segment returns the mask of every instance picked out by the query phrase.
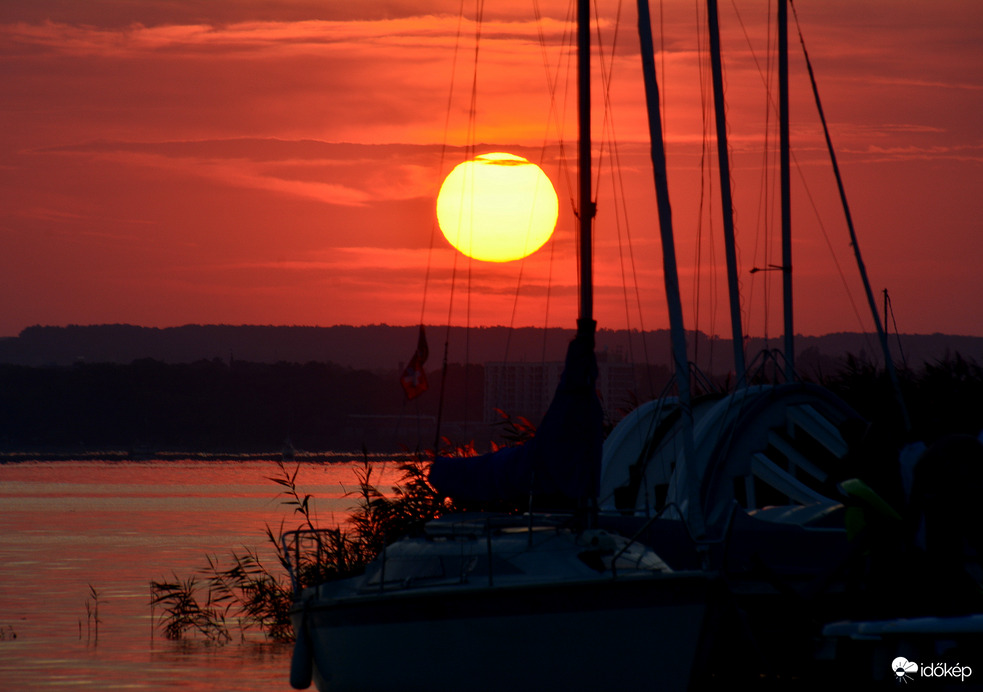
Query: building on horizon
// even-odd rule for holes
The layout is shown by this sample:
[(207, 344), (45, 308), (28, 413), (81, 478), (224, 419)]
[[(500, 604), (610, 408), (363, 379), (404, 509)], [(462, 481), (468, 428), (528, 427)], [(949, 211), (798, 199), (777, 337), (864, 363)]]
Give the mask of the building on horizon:
[[(549, 406), (560, 380), (564, 366), (563, 361), (549, 362), (488, 362), (484, 364), (484, 422), (495, 423), (501, 420), (499, 410), (513, 417), (522, 416), (538, 425)], [(621, 353), (602, 351), (597, 354), (599, 372), (597, 389), (604, 415), (608, 421), (616, 423), (624, 414), (624, 409), (636, 387), (635, 367), (626, 361)]]

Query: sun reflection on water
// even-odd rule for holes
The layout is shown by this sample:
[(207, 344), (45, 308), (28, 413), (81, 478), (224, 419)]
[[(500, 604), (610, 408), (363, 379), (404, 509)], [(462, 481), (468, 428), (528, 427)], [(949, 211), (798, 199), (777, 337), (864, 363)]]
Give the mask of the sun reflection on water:
[[(277, 561), (263, 534), (264, 525), (293, 527), (290, 509), (279, 502), (278, 487), (266, 478), (276, 473), (275, 462), (60, 462), (0, 463), (0, 663), (4, 689), (83, 689), (288, 690), (290, 646), (265, 643), (252, 634), (250, 641), (220, 647), (168, 641), (152, 630), (149, 583), (153, 579), (188, 576), (204, 564), (206, 553), (222, 557), (245, 546), (254, 547), (272, 569)], [(318, 515), (325, 526), (342, 521), (353, 500), (344, 494), (356, 485), (351, 463), (337, 464), (302, 464), (297, 478), (300, 491), (315, 496)], [(99, 597), (98, 643), (86, 607), (92, 585)], [(395, 464), (377, 464), (382, 488), (394, 481)]]

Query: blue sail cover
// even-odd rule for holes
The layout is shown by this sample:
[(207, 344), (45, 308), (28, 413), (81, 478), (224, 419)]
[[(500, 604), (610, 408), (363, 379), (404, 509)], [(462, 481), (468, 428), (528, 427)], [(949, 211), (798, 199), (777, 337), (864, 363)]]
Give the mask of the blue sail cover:
[(504, 500), (525, 496), (531, 491), (535, 494), (559, 494), (572, 499), (596, 498), (599, 484), (603, 436), (601, 407), (596, 388), (598, 369), (593, 347), (593, 333), (579, 334), (569, 345), (563, 373), (554, 397), (534, 437), (522, 445), (505, 448), (482, 456), (459, 458), (438, 457), (432, 464), (429, 481), (439, 493), (461, 500), (481, 501)]

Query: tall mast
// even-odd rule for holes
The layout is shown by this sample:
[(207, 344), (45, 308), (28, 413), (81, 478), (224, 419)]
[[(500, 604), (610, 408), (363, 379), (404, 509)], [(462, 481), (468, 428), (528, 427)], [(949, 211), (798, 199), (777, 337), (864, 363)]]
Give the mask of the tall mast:
[(710, 42), (711, 60), (721, 197), (724, 231), (725, 250), (736, 382), (738, 387), (746, 385), (746, 371), (740, 303), (740, 293), (737, 268), (728, 146), (723, 86), (720, 38), (717, 0), (707, 0), (708, 23)]
[(860, 249), (838, 162), (820, 97), (812, 65), (800, 29), (799, 36), (813, 92), (818, 114), (822, 124), (827, 147), (854, 253), (858, 268), (885, 360), (885, 366), (892, 384), (906, 432), (911, 432), (911, 422), (888, 342), (886, 330), (888, 316), (887, 311), (888, 298), (887, 289), (884, 289), (884, 319), (883, 326), (878, 314), (877, 306)]
[(590, 0), (578, 0), (577, 35), (578, 55), (578, 112), (579, 134), (578, 165), (579, 177), (578, 192), (579, 224), (578, 229), (580, 278), (578, 330), (581, 334), (594, 334), (592, 275), (592, 226), (595, 213), (595, 206), (592, 200), (591, 167), (591, 104), (590, 81)]
[(794, 342), (792, 290), (791, 226), (790, 177), (789, 97), (788, 72), (788, 23), (787, 0), (779, 0), (778, 5), (779, 71), (780, 105), (780, 146), (782, 262), (784, 329), (785, 375), (787, 382), (795, 379), (794, 354)]
[(639, 33), (649, 126), (649, 132), (663, 256), (664, 281), (669, 315), (675, 376), (678, 390), (683, 432), (684, 457), (683, 461), (686, 498), (685, 517), (692, 535), (697, 538), (703, 538), (706, 531), (694, 461), (693, 418), (689, 380), (689, 367), (674, 244), (658, 88), (655, 66), (650, 14), (647, 0), (637, 0)]

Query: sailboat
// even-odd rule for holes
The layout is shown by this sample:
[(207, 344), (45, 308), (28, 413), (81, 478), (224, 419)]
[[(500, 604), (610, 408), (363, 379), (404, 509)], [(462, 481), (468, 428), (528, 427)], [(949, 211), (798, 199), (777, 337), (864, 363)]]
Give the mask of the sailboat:
[[(782, 270), (785, 350), (774, 359), (783, 366), (784, 382), (752, 385), (751, 367), (745, 366), (730, 211), (726, 134), (716, 0), (707, 0), (713, 78), (737, 388), (733, 392), (690, 400), (681, 376), (678, 397), (655, 400), (637, 408), (619, 424), (605, 442), (599, 495), (601, 527), (631, 534), (677, 569), (705, 567), (719, 574), (728, 605), (739, 617), (722, 625), (719, 617), (712, 637), (748, 643), (732, 672), (769, 677), (795, 686), (845, 674), (886, 681), (911, 670), (909, 659), (956, 661), (983, 641), (983, 581), (980, 577), (981, 533), (975, 520), (938, 505), (928, 509), (918, 497), (946, 495), (962, 507), (970, 502), (966, 493), (957, 496), (947, 484), (983, 489), (983, 444), (970, 436), (944, 441), (922, 453), (916, 445), (902, 450), (871, 433), (869, 424), (830, 390), (797, 379), (794, 366), (789, 205), (788, 0), (778, 1), (782, 210)], [(895, 389), (899, 428), (912, 429), (858, 243), (808, 54), (804, 56), (858, 267), (883, 354), (885, 370)], [(903, 484), (900, 456), (906, 456), (908, 501), (894, 506), (856, 475), (880, 464), (884, 474)], [(924, 526), (935, 524), (936, 547), (926, 546)], [(910, 522), (920, 522), (922, 536), (912, 541)], [(677, 378), (686, 362), (677, 356)], [(669, 215), (660, 208), (663, 229)]]
[[(589, 0), (578, 0), (580, 255), (581, 279), (577, 337), (572, 341), (558, 391), (535, 438), (524, 446), (502, 450), (489, 459), (435, 460), (430, 479), (438, 489), (479, 499), (486, 494), (529, 492), (558, 493), (581, 506), (575, 514), (515, 517), (467, 513), (430, 522), (421, 536), (406, 537), (386, 547), (361, 576), (343, 580), (298, 586), (292, 614), (296, 637), (290, 684), (301, 690), (314, 682), (319, 690), (490, 690), (601, 689), (651, 686), (654, 677), (665, 690), (687, 690), (697, 658), (715, 578), (706, 570), (675, 570), (644, 544), (598, 527), (596, 505), (601, 455), (601, 412), (596, 392), (591, 247), (592, 212), (590, 154)], [(656, 671), (649, 664), (653, 652), (659, 652)], [(466, 478), (472, 469), (478, 473), (478, 482)]]
[[(476, 513), (446, 516), (428, 524), (421, 535), (407, 536), (387, 546), (361, 576), (307, 584), (297, 564), (292, 570), (296, 598), (291, 614), (296, 636), (290, 683), (299, 690), (315, 684), (319, 690), (404, 690), (689, 689), (733, 659), (749, 675), (790, 670), (801, 675), (813, 660), (812, 642), (850, 601), (842, 597), (840, 568), (851, 559), (852, 546), (844, 526), (850, 462), (866, 422), (831, 392), (795, 379), (791, 335), (791, 260), (784, 242), (785, 382), (753, 386), (743, 355), (736, 282), (730, 287), (738, 388), (728, 395), (692, 399), (674, 250), (650, 20), (646, 0), (638, 0), (639, 27), (678, 396), (647, 402), (623, 420), (602, 445), (594, 352), (589, 51), (589, 0), (578, 0), (579, 182), (579, 315), (560, 386), (533, 440), (479, 458), (434, 460), (430, 482), (445, 495), (478, 500), (544, 495), (561, 496), (577, 508), (572, 513), (511, 516)], [(787, 217), (787, 93), (782, 102), (783, 217)], [(763, 647), (767, 653), (748, 662), (724, 657), (728, 648), (734, 656)], [(716, 2), (709, 0), (711, 21), (715, 22)]]

